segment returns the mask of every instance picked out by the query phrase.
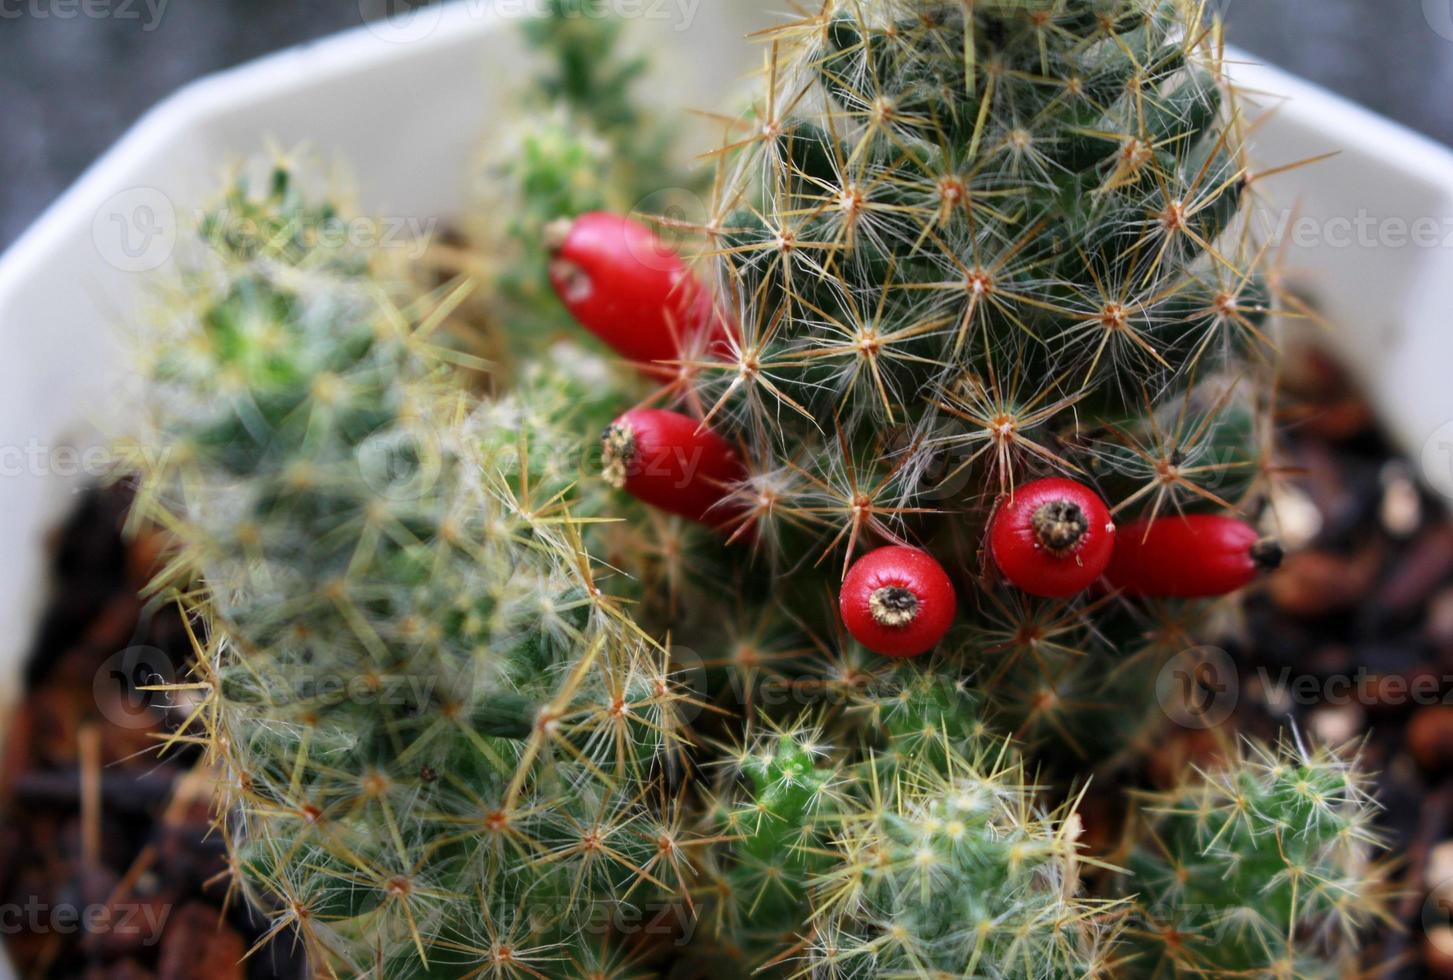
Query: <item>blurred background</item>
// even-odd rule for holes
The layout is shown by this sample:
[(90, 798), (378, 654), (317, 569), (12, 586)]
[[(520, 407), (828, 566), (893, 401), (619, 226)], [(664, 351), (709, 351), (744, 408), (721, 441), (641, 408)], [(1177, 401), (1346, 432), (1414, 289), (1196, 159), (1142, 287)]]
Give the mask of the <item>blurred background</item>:
[[(206, 0), (106, 0), (83, 6), (78, 0), (0, 0), (0, 199), (0, 249), (6, 246), (146, 109), (189, 80), (289, 45), (303, 43), (382, 15), (394, 0)], [(1259, 57), (1314, 80), (1449, 144), (1453, 139), (1453, 0), (1212, 0), (1225, 11), (1232, 41)], [(110, 12), (108, 16), (86, 16), (85, 10)]]

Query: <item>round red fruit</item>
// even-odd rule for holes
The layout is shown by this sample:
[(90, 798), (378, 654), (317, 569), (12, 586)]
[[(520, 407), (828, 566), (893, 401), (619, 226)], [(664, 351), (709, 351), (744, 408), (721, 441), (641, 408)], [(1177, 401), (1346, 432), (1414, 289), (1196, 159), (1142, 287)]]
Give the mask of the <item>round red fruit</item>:
[(550, 252), (549, 274), (554, 290), (577, 321), (620, 355), (643, 365), (656, 365), (652, 373), (669, 374), (675, 369), (660, 364), (708, 355), (720, 358), (728, 356), (732, 332), (711, 293), (697, 280), (683, 260), (647, 226), (617, 215), (597, 211), (550, 225), (545, 235)]
[(1106, 579), (1111, 586), (1133, 596), (1176, 598), (1211, 598), (1231, 594), (1252, 583), (1263, 572), (1280, 566), (1284, 552), (1276, 542), (1263, 539), (1255, 528), (1239, 520), (1221, 515), (1191, 514), (1136, 521), (1123, 528)]
[(1086, 589), (1104, 574), (1116, 545), (1116, 527), (1106, 504), (1091, 488), (1067, 479), (1049, 478), (1021, 486), (1008, 498), (1001, 501), (990, 522), (989, 541), (992, 557), (1006, 579), (1021, 590), (1040, 597), (1067, 598)]
[(608, 482), (651, 506), (704, 524), (723, 525), (734, 515), (721, 503), (747, 475), (739, 456), (725, 440), (687, 415), (659, 409), (639, 408), (626, 413), (608, 427), (603, 438), (603, 475)]
[(941, 565), (927, 553), (911, 547), (894, 546), (877, 549), (858, 560), (849, 570), (840, 590), (840, 611), (847, 629), (858, 642), (875, 653), (896, 658), (915, 657), (932, 649), (948, 631), (956, 614), (956, 595), (951, 581)]

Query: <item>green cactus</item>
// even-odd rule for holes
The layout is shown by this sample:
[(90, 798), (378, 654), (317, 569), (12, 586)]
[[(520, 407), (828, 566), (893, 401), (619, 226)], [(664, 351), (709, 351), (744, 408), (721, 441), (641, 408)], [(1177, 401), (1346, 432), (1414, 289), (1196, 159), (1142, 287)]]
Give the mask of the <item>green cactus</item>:
[[(768, 89), (721, 158), (716, 212), (704, 228), (703, 274), (713, 278), (742, 329), (731, 357), (694, 363), (695, 384), (682, 404), (749, 449), (753, 477), (738, 496), (797, 616), (818, 607), (796, 599), (833, 589), (853, 559), (881, 543), (918, 542), (960, 575), (960, 594), (980, 596), (956, 645), (964, 662), (981, 666), (990, 719), (1054, 757), (1119, 760), (1145, 732), (1125, 721), (1154, 714), (1153, 677), (1178, 648), (1161, 641), (1163, 619), (1186, 632), (1199, 614), (1191, 605), (1146, 609), (1092, 596), (1066, 603), (1029, 603), (999, 580), (981, 547), (994, 507), (1030, 479), (1063, 475), (1094, 486), (1121, 520), (1203, 509), (1253, 516), (1259, 501), (1270, 343), (1263, 329), (1273, 302), (1259, 269), (1261, 250), (1237, 216), (1251, 193), (1238, 113), (1221, 68), (1218, 28), (1203, 21), (1204, 5), (1176, 0), (1061, 0), (961, 3), (944, 0), (828, 0), (814, 13), (769, 32)], [(830, 632), (831, 618), (807, 618), (811, 630)], [(1003, 664), (1005, 645), (1028, 654)]]
[(203, 227), (205, 259), (188, 273), (167, 321), (148, 341), (155, 417), (137, 513), (170, 529), (183, 550), (168, 585), (201, 621), (197, 722), (224, 772), (228, 829), (241, 882), (282, 928), (295, 928), (317, 968), (354, 976), (381, 963), (388, 975), (462, 975), (473, 970), (561, 970), (560, 963), (589, 957), (583, 925), (610, 919), (613, 908), (680, 888), (673, 823), (646, 804), (678, 747), (677, 693), (662, 652), (596, 584), (574, 504), (581, 441), (558, 400), (571, 385), (564, 374), (523, 387), (511, 396), (476, 406), (433, 353), (432, 333), (459, 293), (400, 297), (381, 256), (316, 243), (318, 224), (335, 209), (311, 203), (282, 162), (259, 187), (239, 179)]
[(1085, 898), (1079, 879), (1078, 824), (1071, 811), (1045, 812), (1014, 747), (971, 722), (975, 704), (969, 692), (911, 664), (877, 677), (857, 693), (846, 713), (861, 718), (853, 738), (837, 723), (840, 741), (830, 744), (821, 725), (769, 731), (729, 755), (731, 772), (743, 775), (708, 812), (716, 831), (732, 843), (712, 873), (707, 893), (717, 898), (715, 927), (736, 954), (767, 975), (827, 977), (917, 977), (1074, 978), (1104, 975), (1114, 960), (1114, 903)]
[[(1035, 599), (998, 580), (981, 548), (992, 509), (1028, 479), (1065, 474), (1096, 486), (1121, 519), (1199, 509), (1251, 512), (1258, 502), (1272, 298), (1238, 211), (1249, 193), (1234, 95), (1221, 77), (1219, 34), (1193, 0), (833, 0), (768, 34), (768, 92), (722, 151), (700, 268), (742, 331), (731, 357), (694, 363), (665, 390), (557, 337), (566, 317), (544, 292), (543, 227), (580, 210), (633, 208), (665, 183), (666, 137), (628, 98), (640, 64), (621, 57), (595, 0), (559, 0), (528, 32), (550, 65), (542, 107), (489, 170), (509, 207), (489, 215), (483, 320), (503, 361), (481, 366), (439, 339), (467, 291), (455, 281), (423, 292), (387, 256), (323, 241), (318, 232), (341, 208), (301, 189), (290, 164), (235, 183), (201, 229), (204, 248), (147, 344), (155, 424), (137, 452), (138, 516), (170, 528), (181, 549), (154, 589), (183, 603), (198, 627), (197, 712), (181, 737), (205, 742), (223, 774), (224, 822), (236, 886), (304, 944), (315, 973), (401, 977), (674, 975), (1021, 980), (1174, 974), (1332, 976), (1381, 907), (1365, 777), (1333, 755), (1267, 751), (1145, 803), (1142, 835), (1115, 868), (1082, 847), (1076, 793), (1090, 771), (1133, 762), (1156, 733), (1155, 676), (1203, 622), (1205, 606), (1092, 593), (1070, 600)], [(744, 449), (752, 474), (734, 493), (746, 526), (734, 540), (648, 511), (606, 485), (587, 447), (625, 406), (646, 401), (691, 412)], [(922, 544), (957, 578), (960, 619), (933, 655), (909, 662), (877, 658), (844, 634), (834, 606), (844, 570), (867, 549), (898, 540)], [(670, 950), (631, 940), (621, 922), (667, 912), (698, 917)], [(457, 363), (484, 368), (485, 385), (462, 382)], [(1201, 941), (1231, 923), (1231, 942)]]
[(792, 730), (769, 730), (761, 736), (750, 736), (726, 757), (732, 781), (718, 798), (709, 802), (705, 816), (710, 826), (729, 846), (718, 851), (719, 865), (709, 870), (705, 892), (712, 901), (714, 933), (740, 962), (758, 963), (792, 946), (804, 924), (811, 878), (828, 866), (823, 850), (827, 829), (842, 807), (839, 787), (848, 777), (835, 765), (821, 730), (805, 725)]
[[(1064, 475), (1095, 486), (1120, 520), (1203, 510), (1254, 516), (1259, 505), (1273, 347), (1266, 331), (1274, 300), (1261, 270), (1262, 251), (1239, 215), (1251, 192), (1240, 113), (1222, 70), (1220, 35), (1201, 4), (1174, 0), (827, 0), (770, 33), (766, 92), (720, 153), (715, 211), (703, 228), (701, 275), (714, 282), (742, 333), (729, 358), (698, 360), (680, 406), (746, 448), (753, 475), (736, 496), (765, 562), (742, 557), (788, 611), (826, 666), (789, 662), (778, 672), (819, 677), (858, 710), (829, 711), (808, 725), (822, 754), (810, 779), (833, 789), (808, 811), (776, 814), (784, 791), (761, 777), (719, 792), (729, 805), (705, 832), (741, 836), (737, 814), (777, 815), (772, 833), (790, 836), (765, 914), (757, 921), (759, 861), (719, 847), (707, 891), (737, 899), (721, 919), (735, 949), (763, 948), (793, 902), (805, 917), (794, 942), (751, 960), (799, 976), (1080, 976), (1123, 973), (1111, 908), (1076, 898), (1076, 852), (1063, 833), (1071, 811), (1045, 813), (1012, 748), (999, 759), (992, 728), (1023, 739), (1063, 800), (1087, 771), (1134, 762), (1167, 722), (1156, 700), (1156, 676), (1207, 617), (1204, 603), (1138, 601), (1094, 592), (1073, 600), (1036, 600), (1001, 582), (981, 549), (992, 510), (1027, 480)], [(878, 544), (917, 542), (958, 575), (963, 622), (913, 683), (886, 694), (881, 671), (862, 663), (818, 597), (833, 593), (852, 560)], [(942, 837), (943, 826), (974, 841), (1019, 837), (1045, 864), (1026, 878)], [(956, 780), (1003, 786), (1001, 805), (967, 823), (948, 811)], [(764, 708), (778, 723), (744, 758), (795, 758), (801, 721)], [(1347, 878), (1348, 893), (1374, 906), (1375, 880)], [(1273, 887), (1252, 872), (1240, 887)]]
[(1114, 931), (1108, 903), (1083, 898), (1080, 881), (1077, 818), (1043, 812), (1014, 752), (1007, 744), (987, 743), (968, 756), (949, 751), (941, 765), (925, 764), (917, 754), (894, 767), (890, 778), (873, 779), (834, 837), (830, 869), (815, 880), (817, 932), (807, 949), (812, 975), (840, 978), (895, 977), (1080, 978), (1106, 976), (1114, 963)]
[(1240, 755), (1223, 769), (1193, 775), (1177, 788), (1142, 799), (1143, 825), (1126, 862), (1125, 891), (1135, 894), (1141, 927), (1132, 931), (1139, 956), (1133, 960), (1132, 976), (1248, 976), (1282, 978), (1329, 978), (1349, 976), (1357, 966), (1356, 935), (1386, 915), (1379, 902), (1383, 872), (1373, 861), (1382, 842), (1372, 824), (1377, 810), (1368, 793), (1368, 780), (1351, 761), (1329, 751), (1285, 743), (1270, 747), (1248, 742)]

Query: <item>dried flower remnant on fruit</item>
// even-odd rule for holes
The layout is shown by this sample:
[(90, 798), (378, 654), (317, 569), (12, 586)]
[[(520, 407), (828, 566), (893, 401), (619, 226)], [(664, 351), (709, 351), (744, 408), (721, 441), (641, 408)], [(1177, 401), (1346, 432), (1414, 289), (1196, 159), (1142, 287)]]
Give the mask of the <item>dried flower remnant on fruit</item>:
[(1083, 510), (1071, 500), (1053, 500), (1045, 503), (1035, 510), (1032, 520), (1038, 542), (1055, 555), (1062, 557), (1068, 554), (1080, 544), (1089, 528), (1088, 520)]
[(603, 460), (602, 477), (608, 484), (617, 489), (625, 488), (627, 472), (635, 465), (637, 453), (637, 444), (634, 430), (629, 422), (615, 422), (608, 427), (603, 438)]
[(1088, 486), (1060, 478), (1047, 478), (1021, 486), (1007, 499), (1000, 502), (990, 522), (988, 536), (991, 554), (999, 570), (1010, 583), (1029, 594), (1050, 598), (1067, 598), (1084, 590), (1097, 580), (1110, 564), (1118, 533), (1106, 503)]
[(874, 619), (879, 625), (890, 628), (901, 628), (911, 624), (918, 617), (919, 601), (912, 591), (898, 586), (888, 586), (874, 590), (869, 599), (869, 604)]

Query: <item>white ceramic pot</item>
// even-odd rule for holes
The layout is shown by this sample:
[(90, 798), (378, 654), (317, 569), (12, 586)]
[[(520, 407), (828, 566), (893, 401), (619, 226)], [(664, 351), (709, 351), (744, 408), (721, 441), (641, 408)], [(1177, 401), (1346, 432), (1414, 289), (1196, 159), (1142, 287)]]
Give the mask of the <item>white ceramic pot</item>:
[[(301, 143), (348, 162), (362, 207), (368, 213), (446, 219), (469, 210), (471, 165), (526, 68), (519, 40), (490, 0), (462, 0), (273, 56), (191, 85), (156, 108), (94, 166), (0, 259), (0, 706), (14, 695), (44, 590), (45, 540), (102, 458), (68, 451), (99, 447), (125, 423), (118, 415), (130, 388), (120, 337), (143, 313), (150, 270), (166, 267), (179, 228), (210, 195), (223, 166), (274, 141), (285, 147)], [(1453, 153), (1312, 86), (1237, 56), (1236, 77), (1262, 107), (1281, 106), (1255, 137), (1259, 159), (1268, 167), (1339, 149), (1342, 155), (1267, 183), (1302, 219), (1289, 224), (1287, 264), (1316, 293), (1341, 345), (1394, 432), (1409, 450), (1427, 459), (1426, 473), (1453, 496), (1453, 324)], [(698, 0), (645, 0), (644, 30), (671, 83), (663, 94), (678, 105), (713, 106), (761, 57), (739, 37), (784, 4), (770, 0)], [(1412, 242), (1414, 222), (1434, 222), (1438, 234)], [(505, 7), (529, 8), (524, 0), (498, 0)]]

